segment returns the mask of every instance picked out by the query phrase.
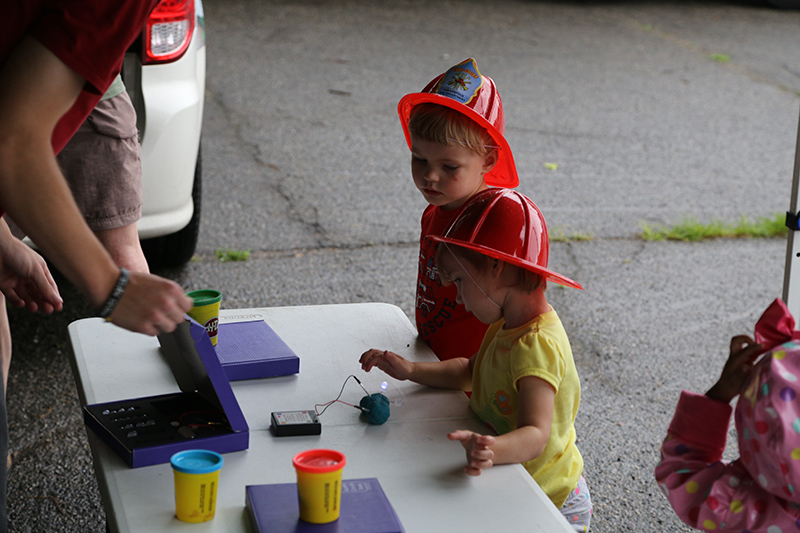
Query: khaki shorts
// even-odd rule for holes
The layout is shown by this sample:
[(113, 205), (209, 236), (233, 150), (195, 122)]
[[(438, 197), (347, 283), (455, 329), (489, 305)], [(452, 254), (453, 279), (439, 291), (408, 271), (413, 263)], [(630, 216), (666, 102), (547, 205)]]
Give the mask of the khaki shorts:
[(74, 197), (90, 228), (94, 231), (112, 229), (135, 223), (141, 217), (142, 195), (141, 153), (136, 126), (136, 114), (127, 92), (123, 92), (117, 96), (99, 102), (95, 108), (57, 157), (58, 162), (66, 178)]

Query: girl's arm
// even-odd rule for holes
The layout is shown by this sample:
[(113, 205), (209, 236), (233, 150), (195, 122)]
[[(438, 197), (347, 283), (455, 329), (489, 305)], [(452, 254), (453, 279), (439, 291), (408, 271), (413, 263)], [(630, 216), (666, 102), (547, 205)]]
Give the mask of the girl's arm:
[(516, 429), (506, 434), (499, 436), (482, 435), (468, 430), (459, 430), (449, 434), (448, 439), (461, 441), (467, 453), (467, 465), (464, 471), (470, 475), (480, 475), (481, 470), (496, 464), (505, 464), (522, 463), (536, 458), (543, 452), (549, 438), (553, 415), (555, 391), (549, 383), (537, 377), (527, 376), (518, 380), (519, 396), (519, 411)]
[(753, 479), (740, 460), (729, 463), (721, 460), (727, 437), (731, 408), (727, 403), (716, 401), (699, 394), (683, 391), (661, 451), (661, 460), (655, 471), (656, 481), (679, 518), (691, 527), (705, 531), (729, 532), (754, 531), (789, 531), (797, 526), (797, 512), (782, 499), (763, 489), (757, 480)]
[(392, 352), (372, 349), (364, 353), (360, 358), (360, 362), (364, 371), (368, 372), (375, 366), (397, 380), (409, 380), (424, 385), (439, 388), (463, 390), (471, 390), (472, 367), (469, 360), (464, 358), (456, 358), (444, 361), (434, 362), (411, 362)]

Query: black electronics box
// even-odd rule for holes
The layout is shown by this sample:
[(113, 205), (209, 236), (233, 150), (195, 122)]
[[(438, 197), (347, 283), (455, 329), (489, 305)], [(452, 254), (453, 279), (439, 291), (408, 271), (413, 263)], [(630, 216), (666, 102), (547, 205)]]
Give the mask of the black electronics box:
[(317, 435), (321, 435), (321, 424), (315, 411), (311, 410), (302, 410), (300, 411), (290, 411), (272, 412), (271, 417), (271, 424), (272, 430), (275, 436), (290, 436)]
[(223, 453), (245, 450), (249, 444), (249, 428), (204, 326), (188, 318), (172, 332), (159, 335), (161, 352), (170, 367), (181, 392), (88, 405), (84, 407), (84, 422), (131, 467), (139, 467), (170, 462), (171, 454), (188, 449), (201, 448)]

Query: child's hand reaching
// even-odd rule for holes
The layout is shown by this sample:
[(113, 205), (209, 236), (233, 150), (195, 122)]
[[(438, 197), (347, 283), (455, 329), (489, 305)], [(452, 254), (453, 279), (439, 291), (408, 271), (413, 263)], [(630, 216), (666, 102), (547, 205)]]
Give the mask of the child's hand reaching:
[(361, 356), (359, 360), (362, 366), (362, 370), (368, 372), (375, 366), (390, 376), (398, 380), (406, 380), (410, 377), (413, 367), (413, 363), (392, 352), (374, 349), (370, 349)]
[(448, 439), (460, 441), (466, 451), (467, 461), (467, 465), (464, 469), (465, 473), (472, 476), (479, 476), (482, 470), (493, 467), (494, 452), (489, 447), (495, 443), (495, 437), (488, 435), (483, 435), (467, 430), (458, 430), (448, 434)]
[(739, 393), (755, 361), (764, 351), (764, 344), (755, 344), (753, 339), (745, 335), (732, 337), (730, 345), (730, 355), (717, 382), (705, 395), (709, 398), (723, 402), (728, 403)]

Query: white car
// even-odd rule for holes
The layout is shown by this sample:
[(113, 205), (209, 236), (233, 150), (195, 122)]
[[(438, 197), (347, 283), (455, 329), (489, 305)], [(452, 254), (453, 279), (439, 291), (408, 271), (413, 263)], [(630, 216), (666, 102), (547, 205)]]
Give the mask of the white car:
[(151, 15), (144, 28), (140, 39), (132, 45), (124, 59), (122, 76), (137, 113), (137, 125), (141, 139), (143, 184), (143, 202), (142, 217), (138, 223), (139, 237), (151, 267), (182, 265), (193, 256), (197, 243), (200, 219), (202, 173), (200, 144), (204, 103), (206, 55), (204, 12), (201, 0), (162, 0)]

